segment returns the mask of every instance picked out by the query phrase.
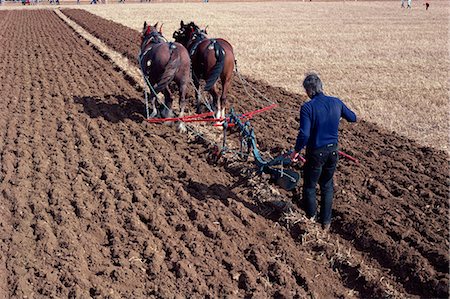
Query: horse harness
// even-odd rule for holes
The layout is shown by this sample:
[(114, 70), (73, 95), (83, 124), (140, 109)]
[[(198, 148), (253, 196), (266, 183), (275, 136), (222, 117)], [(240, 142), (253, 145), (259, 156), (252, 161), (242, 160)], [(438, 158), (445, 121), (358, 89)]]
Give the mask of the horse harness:
[(167, 42), (167, 39), (158, 32), (152, 31), (149, 35), (145, 37), (142, 44), (145, 44), (145, 47), (149, 45), (147, 44), (154, 43), (158, 43)]
[[(158, 32), (152, 32), (144, 38), (142, 44), (141, 48), (141, 52), (139, 56), (139, 60), (141, 60), (141, 57), (146, 56), (144, 55), (152, 49), (152, 46), (149, 47), (149, 45), (153, 44), (157, 44), (165, 42), (167, 42), (166, 38), (165, 38)], [(145, 49), (144, 53), (143, 51), (142, 53), (142, 49)]]
[(211, 42), (208, 46), (209, 51), (210, 50), (215, 49), (215, 55), (216, 59), (218, 58), (220, 53), (219, 54), (220, 49), (225, 55), (225, 52), (221, 46), (217, 47), (216, 46), (216, 42), (218, 46), (218, 43), (216, 39), (209, 39), (202, 33), (200, 34), (194, 34), (192, 40), (193, 44), (189, 45), (189, 54), (191, 58), (194, 56), (200, 43), (207, 39)]
[[(147, 36), (145, 37), (143, 42), (143, 46), (141, 46), (141, 51), (138, 58), (142, 70), (142, 65), (141, 63), (143, 58), (148, 52), (152, 50), (153, 47), (148, 45), (154, 44), (167, 43), (169, 44), (169, 49), (173, 50), (174, 48), (175, 50), (176, 46), (173, 42), (168, 42), (167, 39), (158, 32), (152, 32)], [(147, 60), (147, 66), (151, 66), (151, 60)], [(142, 53), (142, 49), (145, 49), (144, 53), (143, 51)]]
[[(169, 49), (170, 50), (176, 49), (178, 47), (172, 42), (168, 42), (166, 38), (162, 36), (159, 32), (152, 32), (149, 36), (145, 37), (141, 51), (138, 57), (140, 68), (146, 82), (148, 86), (154, 95), (157, 96), (157, 94), (154, 89), (157, 86), (153, 87), (149, 80), (148, 76), (145, 71), (144, 66), (142, 63), (145, 56), (148, 52), (152, 50), (153, 46), (148, 46), (152, 44), (168, 43)], [(146, 67), (150, 67), (152, 63), (152, 59), (148, 59), (146, 63)], [(142, 53), (142, 49), (146, 50)]]

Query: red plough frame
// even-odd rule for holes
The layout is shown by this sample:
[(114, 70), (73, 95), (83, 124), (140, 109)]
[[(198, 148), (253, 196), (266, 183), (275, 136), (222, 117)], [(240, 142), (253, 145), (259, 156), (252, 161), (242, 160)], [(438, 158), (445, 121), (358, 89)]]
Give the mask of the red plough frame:
[[(147, 122), (151, 123), (155, 123), (172, 122), (181, 121), (186, 123), (197, 122), (217, 122), (215, 123), (221, 122), (225, 120), (225, 118), (213, 118), (214, 112), (208, 112), (206, 113), (198, 114), (180, 117), (166, 118), (158, 118), (146, 119)], [(269, 110), (275, 108), (278, 104), (273, 104), (263, 108), (245, 113), (244, 113), (239, 116), (241, 119), (245, 119), (249, 120), (255, 115)], [(221, 124), (214, 124), (214, 126), (221, 126)]]

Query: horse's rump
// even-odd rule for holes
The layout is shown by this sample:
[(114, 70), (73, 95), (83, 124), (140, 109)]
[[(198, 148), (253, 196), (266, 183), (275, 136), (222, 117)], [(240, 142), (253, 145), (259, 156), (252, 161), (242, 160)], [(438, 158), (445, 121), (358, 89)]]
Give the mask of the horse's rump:
[(174, 78), (181, 64), (181, 59), (178, 46), (171, 42), (155, 44), (143, 57), (141, 63), (141, 67), (145, 70), (144, 74), (148, 77), (154, 88), (156, 93), (160, 92), (165, 89)]
[(208, 76), (206, 79), (205, 90), (208, 91), (210, 90), (218, 79), (224, 67), (225, 53), (225, 51), (221, 45), (215, 40), (211, 40), (211, 44), (207, 47), (209, 51), (214, 50), (214, 54), (216, 61), (216, 62), (213, 67), (209, 70), (208, 71)]
[(227, 60), (231, 59), (231, 60), (234, 65), (234, 56), (232, 46), (226, 41), (222, 39), (207, 39), (202, 42), (198, 47), (196, 55), (201, 60), (197, 62), (202, 65), (204, 69), (200, 72), (204, 74), (204, 78), (206, 82), (205, 86), (205, 90), (210, 90), (214, 85), (217, 81), (224, 70), (225, 66)]
[(179, 51), (179, 49), (174, 43), (170, 42), (168, 44), (170, 53), (169, 60), (165, 67), (164, 71), (158, 81), (156, 88), (157, 92), (164, 90), (168, 85), (174, 78), (181, 64), (181, 57)]

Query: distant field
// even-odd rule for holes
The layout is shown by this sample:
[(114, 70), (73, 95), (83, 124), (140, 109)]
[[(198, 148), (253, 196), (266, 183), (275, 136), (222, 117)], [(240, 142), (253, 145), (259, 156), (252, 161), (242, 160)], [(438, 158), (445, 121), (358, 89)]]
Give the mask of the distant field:
[(305, 72), (315, 70), (323, 77), (326, 92), (340, 97), (363, 118), (410, 137), (422, 143), (448, 151), (448, 94), (449, 90), (448, 27), (449, 3), (433, 1), (429, 10), (425, 11), (422, 2), (414, 1), (412, 10), (401, 9), (399, 2), (352, 2), (317, 3), (313, 2), (242, 3), (178, 3), (80, 6), (93, 13), (140, 30), (144, 20), (164, 23), (163, 33), (169, 38), (177, 28), (181, 19), (187, 21), (193, 20), (202, 26), (209, 25), (210, 36), (226, 38), (235, 46), (240, 72), (302, 94), (300, 84)]

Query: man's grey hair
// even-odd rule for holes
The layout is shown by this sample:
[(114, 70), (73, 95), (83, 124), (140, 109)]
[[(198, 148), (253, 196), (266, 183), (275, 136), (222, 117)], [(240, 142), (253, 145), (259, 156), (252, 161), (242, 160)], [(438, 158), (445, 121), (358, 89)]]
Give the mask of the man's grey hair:
[(319, 77), (316, 73), (308, 73), (305, 78), (303, 82), (303, 86), (308, 94), (312, 97), (313, 97), (319, 93), (323, 92), (323, 88), (321, 79)]

